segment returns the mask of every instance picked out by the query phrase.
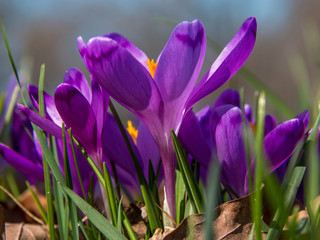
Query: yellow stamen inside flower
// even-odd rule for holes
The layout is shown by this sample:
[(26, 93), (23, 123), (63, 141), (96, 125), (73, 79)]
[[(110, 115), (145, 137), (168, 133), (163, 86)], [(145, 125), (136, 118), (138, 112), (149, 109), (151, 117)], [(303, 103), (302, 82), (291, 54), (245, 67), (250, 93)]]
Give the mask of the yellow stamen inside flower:
[(146, 65), (147, 63), (147, 65), (149, 68), (150, 73), (153, 78), (154, 78), (155, 70), (156, 72), (157, 63), (156, 61), (155, 63), (153, 58), (150, 62), (150, 59), (148, 59)]
[(131, 121), (129, 119), (127, 122), (128, 125), (127, 130), (130, 135), (132, 138), (135, 144), (137, 143), (138, 130), (134, 128)]
[(256, 124), (255, 124), (251, 122), (249, 123), (252, 130), (254, 136), (256, 133)]

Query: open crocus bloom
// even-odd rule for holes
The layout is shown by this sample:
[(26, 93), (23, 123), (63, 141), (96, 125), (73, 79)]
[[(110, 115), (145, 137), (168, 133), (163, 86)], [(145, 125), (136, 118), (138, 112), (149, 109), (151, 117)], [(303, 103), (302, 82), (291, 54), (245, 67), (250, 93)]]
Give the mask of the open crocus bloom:
[(85, 64), (95, 80), (118, 102), (138, 116), (148, 129), (155, 140), (162, 158), (167, 199), (172, 216), (175, 216), (175, 155), (170, 133), (171, 129), (178, 133), (182, 121), (185, 115), (194, 104), (218, 88), (233, 76), (246, 60), (253, 48), (256, 37), (256, 19), (252, 17), (246, 20), (234, 37), (228, 44), (203, 78), (195, 86), (204, 59), (206, 46), (205, 32), (202, 24), (198, 19), (191, 22), (183, 22), (177, 25), (155, 63), (149, 60), (145, 53), (119, 34), (113, 33), (91, 38), (87, 44), (79, 36), (78, 41), (79, 50)]
[[(248, 173), (243, 134), (244, 128), (244, 124), (251, 125), (254, 135), (254, 128), (253, 123), (248, 121), (248, 114), (245, 119), (239, 105), (234, 105), (229, 103), (218, 107), (213, 110), (210, 122), (210, 129), (215, 151), (218, 159), (221, 165), (221, 179), (222, 183), (229, 186), (240, 197), (249, 194), (247, 181)], [(278, 168), (290, 157), (305, 134), (310, 117), (308, 110), (287, 121), (283, 122), (276, 126), (274, 118), (268, 115), (265, 118), (265, 128), (264, 147), (265, 157), (269, 164), (269, 172), (275, 171)], [(239, 98), (238, 92), (229, 90), (230, 98)]]

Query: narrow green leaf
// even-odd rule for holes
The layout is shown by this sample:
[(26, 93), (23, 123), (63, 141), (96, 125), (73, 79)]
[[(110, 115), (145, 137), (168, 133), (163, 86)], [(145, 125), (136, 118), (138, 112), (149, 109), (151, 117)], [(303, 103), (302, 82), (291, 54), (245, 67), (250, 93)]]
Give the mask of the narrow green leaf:
[[(62, 135), (64, 154), (64, 169), (66, 185), (68, 188), (73, 189), (73, 186), (71, 172), (70, 168), (68, 152), (66, 136), (65, 124), (63, 122), (62, 127)], [(78, 216), (76, 207), (74, 203), (69, 199), (67, 199), (67, 202), (69, 206), (70, 213), (70, 217), (72, 229), (71, 233), (72, 239), (77, 240), (79, 239), (78, 219)]]
[(131, 240), (138, 240), (138, 239), (128, 219), (123, 210), (122, 213), (123, 224), (127, 232), (130, 239)]
[(73, 158), (76, 169), (77, 174), (81, 189), (84, 199), (87, 201), (87, 198), (85, 190), (83, 184), (79, 168), (79, 166), (76, 155), (74, 145), (72, 133), (72, 131), (70, 127), (68, 130), (70, 142)]
[(255, 236), (257, 240), (262, 240), (262, 234), (261, 236), (262, 230), (261, 222), (262, 214), (262, 190), (261, 190), (264, 172), (263, 169), (263, 150), (264, 130), (265, 108), (265, 95), (262, 91), (258, 99), (257, 120), (257, 124), (255, 142), (256, 157), (255, 168), (255, 194), (254, 192), (255, 197), (253, 213), (254, 217), (255, 229)]
[(116, 205), (117, 207), (117, 202), (115, 196), (115, 194), (111, 178), (105, 162), (103, 162), (103, 168), (105, 183), (106, 188), (105, 189), (107, 197), (109, 209), (111, 217), (111, 221), (114, 226), (120, 225), (121, 227), (121, 222), (117, 222), (117, 210)]
[(204, 227), (205, 235), (205, 240), (209, 240), (214, 239), (214, 234), (212, 226), (212, 223), (216, 217), (214, 214), (214, 209), (218, 204), (218, 192), (219, 188), (220, 170), (220, 166), (218, 161), (210, 161), (212, 162), (209, 170), (209, 176), (208, 183), (207, 195), (206, 216), (205, 229)]
[[(2, 32), (3, 37), (9, 60), (18, 84), (21, 91), (21, 85), (16, 66), (10, 47), (9, 43), (5, 29), (1, 20), (0, 21)], [(21, 95), (24, 105), (27, 105), (26, 101), (23, 94), (21, 94)]]
[(95, 226), (96, 228), (100, 230), (103, 235), (109, 239), (118, 240), (122, 239), (125, 240), (126, 238), (101, 214), (84, 200), (75, 193), (72, 190), (65, 186), (65, 185), (61, 184), (61, 185), (64, 190), (78, 207), (88, 218)]
[(180, 171), (176, 170), (176, 181), (175, 185), (176, 193), (176, 217), (177, 215), (176, 223), (179, 224), (184, 218), (185, 207), (186, 197), (186, 190), (182, 175)]
[(269, 231), (267, 235), (266, 240), (271, 240), (278, 239), (281, 232), (294, 202), (295, 197), (304, 175), (306, 168), (305, 166), (296, 166), (292, 174), (287, 188), (285, 192), (285, 203), (284, 201), (285, 208), (283, 209), (279, 208), (276, 213), (274, 217)]
[(120, 201), (118, 203), (117, 219), (117, 227), (118, 231), (122, 233), (122, 208), (121, 203), (122, 205), (122, 199), (120, 199)]
[(187, 191), (189, 197), (194, 205), (196, 212), (199, 213), (203, 212), (203, 208), (202, 204), (203, 202), (203, 198), (200, 190), (196, 180), (191, 169), (185, 156), (183, 152), (182, 146), (180, 144), (173, 130), (171, 130), (171, 134), (177, 158), (177, 160)]
[(80, 220), (79, 219), (78, 225), (79, 225), (82, 232), (86, 240), (90, 240), (91, 239), (88, 234), (82, 221)]

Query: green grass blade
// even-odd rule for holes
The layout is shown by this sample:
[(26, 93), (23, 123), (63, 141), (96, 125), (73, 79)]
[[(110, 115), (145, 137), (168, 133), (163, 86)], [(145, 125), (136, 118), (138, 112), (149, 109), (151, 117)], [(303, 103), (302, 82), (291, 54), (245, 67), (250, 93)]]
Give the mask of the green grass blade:
[(78, 163), (75, 151), (73, 139), (72, 132), (71, 128), (69, 129), (68, 130), (70, 141), (71, 148), (74, 162), (76, 169), (77, 174), (81, 189), (84, 198), (87, 202), (87, 198), (85, 190), (83, 184), (82, 179), (81, 177)]
[(97, 229), (99, 229), (104, 236), (109, 239), (118, 240), (124, 240), (126, 239), (106, 218), (79, 196), (70, 189), (64, 185), (62, 183), (61, 185), (63, 189), (66, 193), (78, 207), (88, 218), (94, 225)]
[(122, 199), (120, 199), (120, 201), (118, 203), (117, 219), (117, 227), (118, 231), (122, 233), (122, 204), (121, 206), (122, 202)]
[(122, 213), (123, 224), (127, 232), (130, 239), (131, 240), (138, 240), (138, 239), (128, 219), (123, 210)]
[(174, 148), (176, 153), (178, 165), (182, 175), (187, 191), (189, 197), (194, 205), (196, 212), (199, 213), (203, 212), (203, 208), (202, 204), (203, 202), (203, 198), (200, 190), (196, 180), (191, 169), (185, 156), (181, 145), (180, 144), (173, 130), (171, 130), (171, 135), (173, 140)]
[(145, 178), (142, 170), (132, 148), (130, 144), (130, 142), (118, 115), (111, 100), (109, 102), (109, 106), (112, 113), (117, 123), (125, 142), (128, 149), (131, 157), (133, 161), (135, 168), (139, 181), (142, 194), (144, 199), (148, 214), (150, 227), (152, 234), (158, 228), (162, 228), (162, 224), (160, 220), (160, 212), (156, 205), (155, 206), (155, 201), (152, 194), (148, 184)]
[(90, 238), (88, 234), (82, 221), (80, 219), (78, 223), (78, 224), (86, 240), (90, 240)]
[(265, 108), (265, 95), (262, 91), (258, 99), (257, 120), (257, 124), (255, 142), (256, 157), (255, 168), (255, 197), (253, 213), (254, 217), (255, 231), (255, 236), (257, 240), (262, 240), (262, 234), (261, 236), (262, 230), (261, 222), (262, 214), (262, 190), (261, 190), (264, 172), (263, 169), (263, 150), (264, 130)]
[(208, 183), (206, 212), (206, 216), (205, 218), (206, 220), (204, 229), (205, 233), (205, 240), (209, 240), (214, 239), (214, 234), (212, 226), (212, 223), (216, 216), (215, 216), (213, 211), (214, 209), (218, 204), (218, 195), (219, 197), (218, 190), (219, 192), (220, 166), (218, 162), (219, 161), (212, 161), (209, 171), (209, 176)]
[(77, 146), (93, 170), (99, 181), (102, 184), (103, 188), (106, 188), (105, 181), (103, 175), (100, 171), (98, 167), (97, 167), (95, 163), (92, 159), (83, 148), (75, 138), (73, 138), (73, 141)]
[(117, 222), (117, 207), (116, 209), (117, 203), (113, 186), (111, 178), (105, 162), (103, 162), (103, 168), (105, 183), (105, 189), (107, 197), (109, 209), (111, 217), (111, 221), (114, 226), (120, 225), (121, 227), (121, 222)]
[(285, 196), (284, 201), (285, 208), (283, 209), (278, 209), (274, 217), (269, 231), (267, 235), (266, 240), (271, 240), (278, 239), (281, 232), (294, 202), (295, 197), (304, 175), (306, 168), (305, 166), (296, 166), (292, 174), (287, 188), (285, 192)]
[[(8, 57), (12, 68), (15, 76), (20, 89), (21, 91), (21, 85), (18, 73), (15, 62), (13, 58), (13, 56), (10, 47), (9, 43), (5, 29), (1, 20), (0, 19), (1, 28), (4, 41), (7, 52)], [(23, 94), (21, 94), (22, 99), (24, 104), (27, 105), (26, 101)]]
[(179, 224), (184, 218), (185, 208), (186, 194), (186, 190), (182, 175), (180, 171), (176, 170), (176, 181), (175, 185), (176, 193), (176, 217), (177, 215), (176, 223)]
[[(64, 158), (64, 169), (66, 185), (68, 188), (73, 189), (73, 186), (71, 173), (69, 161), (68, 151), (67, 146), (67, 142), (65, 133), (66, 133), (65, 129), (65, 125), (63, 122), (62, 127), (62, 138), (63, 142)], [(71, 233), (72, 239), (77, 240), (79, 239), (78, 219), (78, 215), (76, 207), (74, 203), (69, 199), (67, 199), (67, 202), (69, 206), (70, 213), (70, 217), (72, 229)]]

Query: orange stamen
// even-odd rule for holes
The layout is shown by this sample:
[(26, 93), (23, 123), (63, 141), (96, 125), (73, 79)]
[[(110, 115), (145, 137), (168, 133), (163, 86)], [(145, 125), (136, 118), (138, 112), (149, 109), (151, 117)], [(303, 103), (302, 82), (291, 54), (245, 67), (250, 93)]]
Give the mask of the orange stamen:
[(138, 130), (134, 128), (131, 121), (129, 119), (127, 122), (128, 125), (127, 130), (130, 135), (132, 138), (135, 144), (137, 143)]
[(148, 63), (146, 63), (149, 68), (150, 73), (153, 79), (154, 78), (155, 70), (156, 72), (157, 63), (156, 61), (155, 63), (153, 58), (150, 62), (150, 59), (148, 59), (147, 62)]

